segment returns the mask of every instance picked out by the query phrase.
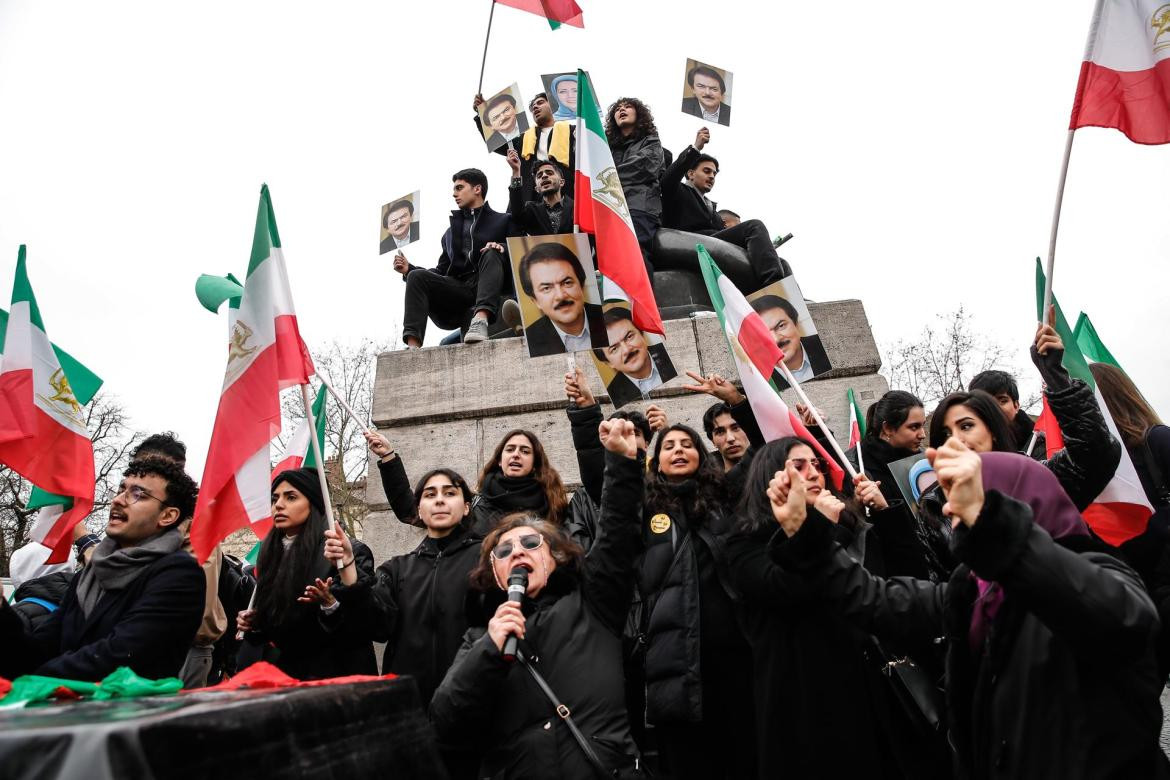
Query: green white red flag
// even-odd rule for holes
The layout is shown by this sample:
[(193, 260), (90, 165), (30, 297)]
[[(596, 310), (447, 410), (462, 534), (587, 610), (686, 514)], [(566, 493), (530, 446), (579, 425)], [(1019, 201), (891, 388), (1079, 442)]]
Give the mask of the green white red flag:
[(1124, 371), (1117, 360), (1105, 346), (1087, 315), (1082, 312), (1079, 316), (1073, 333), (1076, 344), (1086, 359), (1092, 363), (1103, 363), (1111, 365), (1120, 370)]
[[(1109, 544), (1116, 546), (1145, 532), (1153, 510), (1140, 483), (1136, 470), (1126, 448), (1122, 445), (1120, 462), (1113, 477), (1101, 494), (1083, 513), (1085, 520), (1096, 534)], [(1066, 347), (1062, 363), (1072, 378), (1082, 380), (1092, 388), (1099, 408), (1110, 432), (1118, 441), (1122, 441), (1120, 434), (1089, 369), (1078, 343), (1061, 310), (1054, 293), (1052, 299), (1056, 315), (1055, 329)], [(1047, 456), (1051, 456), (1063, 447), (1063, 439), (1057, 422), (1045, 399), (1044, 408), (1035, 426), (1045, 433)], [(1038, 257), (1036, 276), (1038, 318), (1043, 320), (1043, 305), (1045, 278), (1043, 267)]]
[(851, 448), (859, 445), (866, 432), (864, 415), (862, 413), (856, 401), (853, 389), (849, 388), (847, 392), (847, 399), (849, 406), (850, 421), (849, 440), (848, 447)]
[[(305, 418), (298, 424), (288, 442), (283, 453), (278, 457), (271, 473), (270, 484), (280, 472), (301, 468), (315, 468), (317, 464), (311, 444), (309, 419)], [(325, 439), (325, 416), (328, 390), (322, 383), (310, 408), (320, 452), (324, 453)]]
[(243, 293), (229, 338), (227, 367), (191, 532), (192, 549), (200, 563), (206, 560), (217, 543), (239, 528), (251, 527), (262, 539), (270, 525), (270, 441), (279, 433), (281, 420), (279, 393), (284, 388), (308, 382), (315, 369), (300, 335), (269, 192), (266, 184), (261, 191), (251, 256)]
[(764, 322), (739, 290), (721, 272), (701, 243), (697, 248), (699, 261), (709, 294), (736, 365), (742, 386), (764, 438), (769, 442), (787, 436), (796, 436), (810, 443), (828, 469), (826, 476), (839, 491), (844, 483), (844, 471), (836, 460), (829, 455), (807, 429), (798, 415), (789, 408), (769, 378), (775, 366), (784, 357)]
[(578, 69), (578, 114), (577, 119), (574, 218), (581, 231), (595, 235), (599, 270), (603, 276), (603, 299), (608, 300), (629, 301), (634, 323), (640, 330), (664, 335), (664, 328), (618, 174), (602, 123), (600, 108), (587, 75)]
[(62, 512), (42, 513), (44, 522), (34, 523), (29, 537), (53, 550), (46, 563), (67, 561), (73, 527), (84, 519), (92, 509), (95, 483), (93, 451), (82, 410), (55, 349), (49, 340), (26, 270), (26, 247), (22, 245), (19, 250), (9, 313), (4, 331), (0, 369), (0, 462), (42, 489), (71, 504)]
[(562, 24), (583, 28), (583, 12), (574, 0), (496, 0), (499, 4), (538, 15), (546, 18), (554, 30)]

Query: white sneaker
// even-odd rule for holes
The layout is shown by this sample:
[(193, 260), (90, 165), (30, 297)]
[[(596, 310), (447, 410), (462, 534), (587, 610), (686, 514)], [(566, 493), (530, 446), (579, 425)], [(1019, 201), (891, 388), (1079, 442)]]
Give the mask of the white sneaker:
[(478, 343), (487, 340), (488, 336), (488, 323), (486, 319), (474, 318), (471, 322), (467, 332), (462, 339), (465, 344)]
[(504, 322), (517, 336), (523, 333), (521, 309), (517, 301), (509, 298), (504, 301), (501, 310), (501, 317)]

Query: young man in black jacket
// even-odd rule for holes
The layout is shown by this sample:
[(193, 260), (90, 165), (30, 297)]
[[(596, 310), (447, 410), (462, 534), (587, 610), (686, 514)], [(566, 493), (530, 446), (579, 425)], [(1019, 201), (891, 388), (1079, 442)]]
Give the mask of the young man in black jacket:
[(554, 159), (537, 162), (533, 170), (534, 186), (526, 187), (521, 176), (521, 158), (514, 150), (509, 150), (507, 159), (512, 171), (512, 177), (509, 189), (509, 213), (516, 226), (526, 235), (572, 234), (574, 224), (574, 200), (563, 193), (566, 180), (564, 170)]
[(726, 227), (715, 203), (707, 197), (714, 185), (719, 169), (718, 160), (702, 151), (710, 139), (708, 128), (698, 130), (694, 144), (686, 148), (663, 174), (661, 185), (663, 206), (663, 227), (707, 235), (737, 245), (744, 249), (755, 273), (758, 290), (792, 273), (788, 264), (776, 254), (766, 226), (760, 220), (754, 219), (738, 222), (734, 227)]
[[(535, 183), (534, 176), (536, 163), (551, 159), (556, 161), (566, 173), (563, 188), (564, 195), (572, 197), (574, 185), (573, 173), (575, 164), (575, 122), (566, 120), (555, 120), (546, 93), (542, 92), (534, 96), (529, 105), (535, 126), (527, 129), (518, 137), (492, 151), (507, 156), (514, 151), (520, 159), (522, 183), (525, 192), (531, 191)], [(478, 108), (483, 102), (482, 95), (477, 95), (473, 103), (476, 124), (482, 135), (482, 123), (478, 114)]]
[(482, 171), (470, 167), (453, 174), (453, 196), (457, 209), (451, 212), (450, 226), (442, 238), (442, 253), (435, 269), (423, 269), (412, 266), (400, 251), (393, 260), (393, 269), (402, 274), (406, 283), (403, 340), (411, 349), (421, 347), (428, 317), (444, 329), (460, 328), (465, 330), (464, 343), (476, 343), (488, 339), (488, 323), (494, 319), (499, 309), (501, 294), (510, 289), (507, 259), (506, 239), (513, 231), (509, 214), (496, 212), (485, 202), (489, 182)]
[(193, 513), (197, 489), (193, 481), (176, 464), (155, 457), (134, 461), (124, 473), (123, 482), (111, 502), (106, 538), (97, 546), (88, 565), (72, 581), (59, 610), (30, 630), (6, 604), (0, 606), (0, 676), (10, 678), (29, 673), (78, 680), (100, 680), (121, 666), (128, 666), (138, 675), (153, 679), (175, 676), (179, 672), (203, 613), (205, 592), (204, 574), (191, 555), (183, 551), (177, 524)]

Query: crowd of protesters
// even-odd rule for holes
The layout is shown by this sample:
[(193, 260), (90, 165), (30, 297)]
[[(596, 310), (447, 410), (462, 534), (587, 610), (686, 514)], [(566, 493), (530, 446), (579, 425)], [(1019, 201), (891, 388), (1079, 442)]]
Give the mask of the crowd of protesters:
[[(812, 437), (765, 441), (745, 395), (721, 376), (692, 373), (687, 389), (713, 396), (701, 420), (673, 420), (670, 408), (622, 409), (606, 418), (580, 370), (565, 375), (567, 414), (582, 487), (570, 493), (536, 433), (514, 429), (501, 438), (474, 484), (451, 468), (435, 468), (414, 479), (391, 441), (373, 429), (365, 434), (393, 513), (426, 533), (416, 549), (378, 564), (369, 548), (326, 521), (326, 501), (315, 471), (287, 470), (272, 479), (272, 525), (254, 569), (217, 550), (202, 569), (185, 549), (197, 488), (185, 472), (185, 449), (170, 434), (151, 436), (134, 454), (111, 505), (104, 539), (77, 535), (78, 572), (34, 573), (0, 609), (0, 677), (32, 673), (96, 681), (122, 665), (148, 677), (182, 676), (188, 687), (204, 686), (263, 658), (300, 680), (377, 672), (374, 643), (386, 643), (379, 670), (413, 677), (450, 777), (883, 778), (1170, 778), (1160, 745), (1160, 694), (1170, 669), (1170, 638), (1159, 627), (1170, 614), (1170, 433), (1123, 372), (1102, 364), (1091, 369), (1122, 440), (1111, 434), (1093, 390), (1062, 368), (1063, 342), (1044, 324), (1029, 349), (1064, 441), (1058, 452), (1036, 443), (1014, 376), (987, 371), (930, 410), (910, 392), (892, 389), (868, 407), (866, 435), (841, 463), (825, 463), (812, 410), (800, 409)], [(504, 266), (502, 239), (516, 217), (487, 212), (485, 176), (468, 169), (455, 175), (457, 211), (436, 271), (401, 265), (407, 279), (407, 344), (420, 346), (427, 316), (477, 342), (500, 311)], [(719, 164), (703, 152), (705, 132), (669, 168), (646, 105), (624, 97), (608, 113), (611, 140), (635, 228), (645, 247), (659, 224), (676, 224), (671, 203), (709, 212), (709, 224), (686, 226), (742, 240), (762, 280), (785, 270), (757, 220), (720, 230), (709, 193)], [(508, 154), (515, 181), (541, 198), (512, 198), (539, 229), (564, 227), (565, 166), (547, 151), (567, 146), (542, 95), (533, 104), (535, 144), (519, 137)], [(1097, 536), (1081, 516), (1114, 476), (1124, 448), (1155, 511), (1146, 532), (1116, 548)], [(911, 512), (889, 465), (925, 448), (934, 479)], [(835, 485), (829, 475), (849, 466), (858, 476)]]

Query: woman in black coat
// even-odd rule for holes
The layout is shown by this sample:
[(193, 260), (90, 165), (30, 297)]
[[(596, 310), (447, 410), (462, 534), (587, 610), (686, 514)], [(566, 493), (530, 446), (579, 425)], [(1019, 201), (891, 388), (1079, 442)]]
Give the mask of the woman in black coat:
[(872, 507), (867, 518), (856, 501), (845, 501), (826, 484), (824, 467), (809, 442), (791, 436), (768, 443), (756, 455), (745, 483), (741, 519), (727, 546), (732, 579), (743, 597), (741, 608), (745, 632), (751, 643), (760, 777), (830, 778), (856, 776), (890, 778), (943, 778), (949, 774), (949, 756), (941, 738), (914, 731), (878, 670), (886, 658), (871, 637), (828, 610), (815, 587), (774, 562), (769, 554), (776, 527), (770, 517), (767, 490), (775, 473), (790, 467), (806, 481), (805, 503), (830, 520), (832, 540), (869, 572), (906, 571), (922, 565), (914, 518), (900, 506), (887, 505), (876, 482), (859, 480), (854, 495)]
[(741, 778), (755, 775), (755, 731), (752, 702), (751, 651), (736, 618), (737, 593), (731, 580), (723, 544), (732, 522), (727, 487), (750, 460), (748, 455), (727, 475), (711, 460), (695, 430), (677, 423), (659, 432), (649, 463), (642, 534), (646, 549), (638, 567), (638, 591), (643, 601), (640, 640), (644, 645), (645, 718), (656, 727), (662, 775), (672, 778)]
[[(868, 479), (878, 484), (889, 504), (903, 499), (889, 468), (889, 463), (911, 456), (919, 452), (926, 437), (925, 414), (922, 402), (912, 393), (891, 389), (866, 410), (866, 434), (859, 444), (845, 453), (854, 468), (858, 467), (857, 449), (861, 450), (863, 470)], [(852, 495), (851, 485), (845, 488), (846, 495)]]
[(273, 526), (261, 546), (256, 568), (258, 579), (254, 609), (239, 612), (238, 626), (247, 633), (239, 654), (241, 669), (258, 660), (267, 660), (295, 679), (304, 680), (377, 673), (376, 657), (366, 628), (347, 617), (335, 595), (343, 588), (374, 577), (374, 559), (368, 547), (359, 541), (344, 538), (351, 552), (342, 557), (340, 551), (341, 528), (328, 529), (318, 474), (313, 468), (282, 471), (273, 479)]
[(832, 542), (833, 524), (805, 503), (805, 482), (794, 470), (776, 474), (767, 491), (772, 518), (779, 526), (768, 545), (769, 556), (794, 579), (794, 588), (816, 587), (834, 609), (863, 629), (892, 639), (945, 635), (947, 644), (947, 701), (958, 776), (965, 778), (1166, 778), (1170, 771), (1159, 744), (1162, 717), (1159, 700), (1162, 684), (1155, 671), (1153, 643), (1158, 627), (1156, 612), (1136, 573), (1103, 551), (1050, 471), (1024, 456), (1004, 453), (977, 454), (953, 438), (932, 456), (955, 528), (955, 551), (962, 563), (946, 584), (873, 576)]
[[(485, 539), (473, 582), (487, 593), (491, 618), (485, 627), (469, 628), (455, 661), (431, 701), (431, 718), (442, 743), (486, 748), (480, 777), (595, 780), (598, 771), (572, 733), (565, 716), (570, 716), (608, 776), (635, 777), (636, 752), (625, 710), (621, 636), (633, 590), (633, 563), (639, 549), (638, 528), (643, 490), (632, 425), (627, 421), (605, 421), (599, 428), (608, 453), (601, 509), (601, 532), (588, 558), (559, 528), (543, 519), (519, 513), (507, 516)], [(504, 600), (510, 573), (519, 567), (527, 572), (527, 587), (521, 602)], [(535, 667), (564, 709), (561, 716), (525, 666)], [(517, 661), (508, 661), (501, 652), (509, 635), (519, 637)]]

